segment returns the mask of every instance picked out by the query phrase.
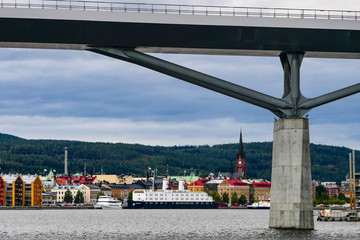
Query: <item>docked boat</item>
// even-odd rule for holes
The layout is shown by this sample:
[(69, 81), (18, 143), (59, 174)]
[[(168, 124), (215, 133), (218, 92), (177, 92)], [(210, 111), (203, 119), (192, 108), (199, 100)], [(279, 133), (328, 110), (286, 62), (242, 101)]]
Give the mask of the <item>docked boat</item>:
[(104, 208), (122, 208), (122, 202), (109, 196), (99, 196), (98, 200), (94, 206), (95, 209)]
[(252, 203), (252, 204), (247, 205), (247, 208), (250, 209), (270, 209), (270, 200), (260, 200), (260, 201)]
[(124, 203), (124, 208), (135, 209), (210, 209), (215, 207), (213, 198), (204, 192), (192, 192), (184, 189), (185, 184), (185, 180), (181, 179), (179, 181), (179, 190), (168, 190), (169, 179), (163, 178), (163, 186), (162, 190), (133, 190), (133, 200), (129, 200)]

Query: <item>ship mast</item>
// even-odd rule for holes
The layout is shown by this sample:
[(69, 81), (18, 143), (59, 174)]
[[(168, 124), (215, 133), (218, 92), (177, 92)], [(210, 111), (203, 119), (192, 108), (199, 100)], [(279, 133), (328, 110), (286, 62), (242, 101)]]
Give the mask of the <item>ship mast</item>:
[(349, 178), (349, 182), (350, 196), (350, 210), (353, 210), (353, 194), (352, 179), (352, 156), (350, 152), (349, 154), (349, 174), (350, 174)]
[(356, 210), (356, 202), (355, 185), (355, 150), (352, 150), (352, 155), (350, 152), (349, 154), (349, 162), (350, 180), (349, 178), (350, 184), (350, 209), (352, 210)]

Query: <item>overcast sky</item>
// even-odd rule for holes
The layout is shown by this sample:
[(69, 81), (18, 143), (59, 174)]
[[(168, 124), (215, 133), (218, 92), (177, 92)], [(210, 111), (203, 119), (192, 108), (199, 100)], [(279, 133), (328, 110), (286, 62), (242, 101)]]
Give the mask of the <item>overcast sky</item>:
[[(238, 142), (240, 126), (243, 130), (244, 142), (261, 141), (272, 141), (274, 115), (268, 111), (138, 66), (85, 51), (40, 50), (30, 49), (0, 49), (0, 132), (30, 139), (62, 139), (90, 141), (137, 143), (152, 145), (194, 145), (232, 143)], [(271, 57), (214, 56), (157, 54), (156, 56), (241, 85), (278, 97), (282, 96), (283, 73), (279, 58)], [(330, 104), (309, 111), (311, 142), (330, 145), (343, 146), (360, 149), (360, 93)], [(318, 59), (304, 58), (301, 70), (301, 88), (304, 96), (313, 97), (354, 84), (359, 83), (360, 60)], [(249, 1), (211, 0), (205, 1), (175, 0), (163, 1), (155, 0), (140, 2), (197, 4), (239, 6), (360, 10), (360, 1), (308, 0), (299, 1), (263, 0)]]

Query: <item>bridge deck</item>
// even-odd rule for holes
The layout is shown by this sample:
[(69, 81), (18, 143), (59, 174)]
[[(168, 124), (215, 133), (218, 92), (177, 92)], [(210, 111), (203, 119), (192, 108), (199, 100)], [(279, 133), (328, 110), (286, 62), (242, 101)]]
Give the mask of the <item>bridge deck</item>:
[[(152, 4), (145, 8), (139, 5), (132, 8), (117, 7), (112, 5), (106, 8), (102, 5), (87, 5), (83, 2), (72, 2), (56, 1), (47, 1), (53, 5), (29, 5), (17, 1), (16, 9), (13, 2), (5, 4), (1, 1), (0, 14), (0, 47), (48, 48), (59, 49), (85, 49), (92, 46), (103, 47), (135, 48), (139, 51), (148, 52), (206, 54), (278, 56), (281, 51), (297, 52), (303, 51), (307, 57), (360, 58), (360, 12), (325, 11), (321, 10), (269, 9), (234, 8), (195, 6), (157, 5), (163, 7), (158, 10)], [(68, 5), (60, 7), (60, 3)]]

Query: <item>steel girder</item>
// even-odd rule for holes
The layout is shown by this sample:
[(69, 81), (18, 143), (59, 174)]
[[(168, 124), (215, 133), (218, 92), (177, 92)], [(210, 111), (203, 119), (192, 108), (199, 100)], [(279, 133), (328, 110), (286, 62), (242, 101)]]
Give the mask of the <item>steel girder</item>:
[(113, 48), (103, 47), (93, 47), (86, 50), (114, 58), (122, 60), (142, 66), (165, 74), (185, 81), (217, 92), (249, 103), (268, 110), (272, 112), (280, 118), (297, 118), (302, 117), (313, 108), (354, 94), (360, 92), (360, 83), (314, 98), (309, 99), (304, 97), (301, 93), (300, 88), (300, 68), (304, 53), (295, 52), (293, 53), (281, 53), (280, 58), (284, 72), (284, 93), (282, 98), (273, 97), (235, 84), (170, 62), (130, 49)]

